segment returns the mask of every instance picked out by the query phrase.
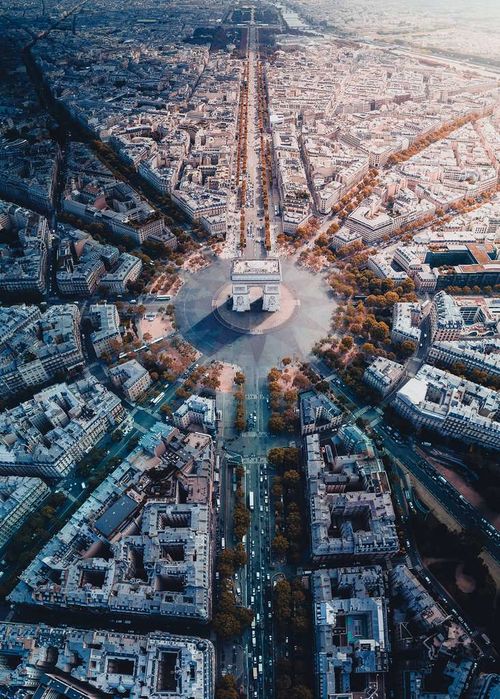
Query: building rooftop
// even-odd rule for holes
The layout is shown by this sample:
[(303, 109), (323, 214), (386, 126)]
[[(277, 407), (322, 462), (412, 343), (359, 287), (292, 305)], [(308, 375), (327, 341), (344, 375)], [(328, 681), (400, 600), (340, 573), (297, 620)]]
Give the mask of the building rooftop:
[(243, 281), (247, 278), (265, 281), (281, 281), (281, 267), (279, 259), (246, 259), (240, 258), (233, 260), (231, 277), (233, 281)]
[(198, 433), (183, 435), (177, 429), (158, 423), (122, 463), (101, 483), (64, 526), (46, 545), (23, 573), (11, 596), (12, 601), (58, 609), (86, 610), (100, 613), (189, 618), (207, 623), (211, 614), (212, 560), (212, 497), (214, 458), (213, 444), (210, 436)]
[(43, 696), (66, 697), (73, 699), (102, 699), (113, 696), (126, 696), (130, 699), (160, 699), (168, 695), (172, 699), (211, 699), (214, 691), (214, 647), (210, 641), (192, 636), (155, 632), (144, 635), (94, 630), (82, 630), (69, 627), (55, 628), (44, 625), (4, 623), (0, 625), (0, 654), (12, 660), (0, 667), (0, 694), (3, 686), (12, 692), (19, 692), (5, 695), (35, 699)]
[[(387, 620), (387, 603), (383, 572), (380, 566), (338, 568), (316, 571), (312, 577), (316, 647), (316, 675), (319, 686), (319, 697), (323, 699), (333, 696), (342, 696), (355, 686), (360, 697), (371, 696), (375, 699), (383, 699), (384, 674), (389, 667), (389, 638)], [(369, 687), (376, 688), (376, 693), (367, 694)]]

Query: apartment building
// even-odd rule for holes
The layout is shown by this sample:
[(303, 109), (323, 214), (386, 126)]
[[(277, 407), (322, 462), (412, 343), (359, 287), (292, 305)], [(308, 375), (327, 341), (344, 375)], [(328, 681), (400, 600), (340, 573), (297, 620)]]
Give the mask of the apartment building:
[[(12, 602), (63, 610), (84, 610), (88, 613), (130, 614), (153, 617), (189, 619), (205, 623), (210, 620), (212, 601), (213, 525), (212, 518), (213, 474), (215, 459), (214, 445), (209, 435), (197, 433), (183, 435), (174, 427), (157, 422), (127, 457), (96, 489), (61, 530), (46, 545), (21, 575), (21, 582), (9, 596)], [(56, 585), (51, 577), (51, 570), (58, 576)]]
[(404, 366), (386, 358), (382, 357), (377, 357), (365, 370), (363, 378), (364, 382), (384, 397), (390, 393), (400, 382), (405, 375), (405, 370)]
[(112, 382), (123, 394), (127, 400), (134, 402), (140, 398), (147, 390), (152, 382), (149, 372), (136, 360), (136, 359), (132, 359), (117, 366), (110, 368), (108, 372)]
[(40, 296), (46, 290), (46, 280), (49, 231), (47, 220), (40, 216), (30, 213), (25, 221), (17, 231), (17, 240), (15, 246), (4, 243), (0, 245), (0, 294), (10, 298), (14, 296), (20, 299), (24, 296)]
[(311, 390), (302, 392), (299, 394), (299, 406), (301, 430), (301, 435), (324, 432), (339, 426), (342, 421), (342, 412), (338, 405), (325, 394)]
[(213, 433), (216, 429), (216, 418), (215, 399), (199, 396), (191, 396), (172, 414), (172, 421), (175, 426), (185, 430), (192, 424), (201, 426)]
[(78, 307), (72, 304), (52, 306), (42, 314), (37, 307), (15, 306), (0, 308), (0, 386), (0, 390), (5, 395), (13, 395), (45, 384), (59, 376), (70, 374), (81, 368), (84, 364), (80, 330), (80, 315)]
[(22, 526), (28, 517), (37, 511), (50, 494), (50, 489), (40, 478), (13, 476), (0, 476), (0, 550), (5, 546)]
[(443, 291), (439, 291), (434, 297), (430, 310), (431, 336), (432, 340), (436, 342), (457, 340), (462, 333), (464, 325), (464, 321), (460, 312), (460, 308), (455, 302), (454, 298)]
[(215, 689), (215, 651), (212, 643), (208, 640), (188, 635), (176, 635), (157, 631), (142, 635), (134, 633), (85, 629), (49, 627), (43, 624), (2, 623), (0, 627), (0, 653), (11, 658), (11, 662), (2, 665), (0, 672), (0, 686), (24, 696), (48, 699), (58, 696), (66, 696), (75, 699), (99, 699), (104, 696), (125, 695), (132, 699), (159, 699), (167, 694), (172, 699), (211, 699)]
[(411, 341), (418, 347), (420, 342), (421, 332), (419, 326), (422, 320), (422, 308), (421, 304), (414, 302), (409, 303), (394, 303), (391, 332), (391, 338), (393, 342), (400, 343), (407, 341)]
[(399, 545), (395, 525), (395, 517), (391, 499), (389, 482), (382, 464), (373, 451), (336, 457), (328, 465), (324, 462), (318, 433), (305, 436), (304, 447), (307, 475), (309, 508), (313, 558), (318, 564), (344, 560), (354, 561), (369, 560), (390, 556), (397, 552)]
[(388, 600), (382, 568), (376, 565), (371, 566), (334, 568), (314, 572), (311, 578), (313, 601), (315, 637), (315, 672), (319, 698), (350, 696), (353, 686), (360, 697), (370, 697), (370, 688), (377, 687), (378, 696), (384, 696), (385, 675), (389, 668), (390, 645), (387, 612)]
[(0, 475), (36, 476), (53, 479), (58, 479), (67, 475), (86, 452), (95, 446), (101, 437), (120, 423), (124, 417), (124, 411), (119, 399), (91, 375), (71, 384), (61, 383), (42, 390), (29, 400), (0, 414)]
[(418, 429), (427, 428), (468, 443), (476, 443), (495, 449), (500, 449), (500, 396), (497, 392), (432, 366), (424, 364), (413, 378), (409, 379), (397, 392), (392, 401), (392, 406)]
[(118, 264), (111, 270), (106, 273), (100, 280), (100, 287), (109, 293), (120, 294), (126, 293), (129, 284), (137, 280), (140, 275), (142, 268), (142, 261), (137, 257), (124, 252), (120, 257)]
[(449, 366), (460, 366), (471, 371), (476, 370), (484, 372), (489, 378), (500, 377), (500, 338), (495, 337), (491, 338), (483, 338), (476, 340), (449, 341), (435, 342), (429, 349), (426, 359), (428, 363)]
[(117, 344), (122, 344), (122, 337), (120, 331), (120, 320), (117, 308), (114, 304), (108, 304), (95, 304), (91, 305), (88, 312), (88, 316), (95, 330), (91, 333), (90, 338), (91, 343), (98, 358), (105, 354), (113, 351)]

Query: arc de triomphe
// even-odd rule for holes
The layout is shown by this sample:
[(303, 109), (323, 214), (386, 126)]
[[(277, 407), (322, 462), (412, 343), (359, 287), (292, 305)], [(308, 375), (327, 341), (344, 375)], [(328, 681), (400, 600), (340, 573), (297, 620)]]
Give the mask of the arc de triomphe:
[(240, 258), (233, 260), (231, 273), (232, 291), (232, 311), (243, 312), (251, 310), (250, 289), (256, 287), (262, 288), (262, 310), (272, 312), (280, 310), (280, 287), (282, 279), (280, 260), (276, 258), (258, 259), (244, 259)]

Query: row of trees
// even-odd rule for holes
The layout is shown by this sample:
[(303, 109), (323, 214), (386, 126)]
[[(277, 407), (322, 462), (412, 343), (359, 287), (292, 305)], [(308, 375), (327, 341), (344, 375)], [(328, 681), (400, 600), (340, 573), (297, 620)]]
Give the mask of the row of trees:
[(182, 220), (182, 215), (173, 203), (168, 195), (159, 193), (145, 180), (141, 177), (132, 164), (125, 163), (116, 152), (112, 149), (110, 145), (98, 140), (91, 140), (91, 146), (99, 159), (117, 178), (133, 184), (133, 185), (155, 210), (159, 210), (170, 226), (174, 226), (176, 222)]
[(246, 564), (247, 558), (244, 546), (240, 544), (233, 549), (223, 549), (219, 555), (217, 562), (217, 569), (219, 577), (213, 622), (213, 627), (220, 638), (226, 639), (236, 636), (240, 637), (251, 624), (253, 617), (253, 612), (237, 603), (234, 587), (234, 575), (237, 569)]
[(268, 429), (273, 434), (277, 434), (286, 432), (293, 433), (298, 429), (298, 420), (297, 407), (298, 390), (307, 387), (308, 383), (307, 379), (299, 372), (295, 376), (292, 386), (286, 389), (289, 369), (287, 367), (282, 371), (276, 368), (272, 368), (269, 372), (267, 377), (270, 405), (272, 411), (268, 423)]
[(59, 222), (63, 223), (67, 223), (76, 228), (81, 230), (85, 230), (92, 234), (95, 240), (103, 244), (113, 243), (121, 252), (131, 251), (138, 245), (131, 236), (113, 234), (103, 223), (88, 223), (82, 219), (71, 213), (67, 212), (61, 212), (57, 214)]
[(481, 288), (477, 285), (471, 286), (466, 285), (462, 287), (456, 286), (451, 285), (446, 288), (446, 292), (452, 295), (480, 295), (495, 296), (500, 294), (500, 284), (497, 284), (493, 286), (488, 285)]
[(269, 208), (269, 190), (272, 180), (272, 169), (270, 159), (270, 151), (267, 158), (266, 143), (264, 138), (265, 118), (267, 111), (265, 86), (262, 62), (259, 60), (257, 66), (257, 95), (258, 117), (258, 126), (260, 135), (261, 173), (261, 188), (263, 201), (264, 217), (264, 232), (265, 234), (264, 241), (266, 251), (271, 251), (271, 238)]
[[(414, 282), (408, 278), (397, 285), (392, 279), (380, 279), (370, 270), (364, 268), (364, 252), (345, 263), (339, 273), (330, 277), (330, 285), (335, 292), (345, 298), (346, 302), (338, 306), (332, 318), (332, 324), (335, 334), (318, 343), (313, 352), (324, 359), (328, 365), (337, 370), (347, 384), (359, 390), (362, 386), (362, 378), (367, 363), (375, 356), (383, 356), (393, 360), (403, 360), (415, 352), (417, 346), (411, 341), (406, 341), (400, 344), (392, 343), (390, 335), (390, 326), (393, 307), (398, 302), (416, 301)], [(364, 295), (364, 301), (353, 299)]]
[(235, 413), (235, 419), (234, 423), (235, 429), (241, 432), (245, 429), (246, 423), (245, 394), (245, 376), (242, 372), (238, 372), (235, 374), (234, 381), (236, 388), (234, 394), (236, 408)]
[(9, 591), (16, 579), (16, 575), (29, 564), (50, 538), (53, 530), (62, 525), (63, 522), (58, 520), (58, 514), (67, 502), (64, 494), (60, 492), (51, 494), (43, 506), (31, 516), (27, 520), (14, 536), (10, 540), (2, 556), (8, 565), (13, 567), (12, 575), (3, 578), (0, 587), (0, 593), (4, 597)]
[(236, 181), (238, 186), (240, 182), (240, 178), (242, 178), (240, 192), (241, 205), (240, 210), (240, 249), (246, 248), (246, 216), (245, 211), (247, 191), (247, 182), (246, 178), (247, 162), (248, 119), (248, 86), (249, 68), (248, 61), (246, 61), (243, 74), (243, 79), (240, 88), (240, 97), (237, 128), (238, 138), (236, 160)]
[[(352, 188), (332, 207), (331, 212), (339, 217), (341, 222), (351, 213), (356, 209), (359, 204), (371, 194), (378, 183), (376, 168), (371, 168), (358, 185)], [(332, 235), (339, 230), (340, 226), (338, 222), (333, 222), (328, 229), (328, 233)]]
[(272, 542), (272, 551), (282, 559), (286, 554), (290, 562), (299, 564), (305, 543), (305, 535), (303, 524), (305, 517), (305, 503), (303, 497), (304, 492), (301, 471), (299, 450), (291, 447), (283, 447), (270, 450), (268, 457), (269, 462), (274, 465), (279, 474), (273, 478), (272, 491), (274, 507), (275, 535)]
[(311, 602), (309, 594), (298, 577), (290, 582), (285, 579), (276, 582), (273, 593), (273, 609), (280, 636), (285, 641), (287, 657), (280, 657), (276, 664), (276, 675), (277, 699), (313, 699), (312, 639)]
[(420, 152), (432, 144), (447, 137), (451, 133), (467, 123), (474, 122), (482, 116), (477, 112), (472, 112), (467, 115), (461, 116), (431, 131), (426, 135), (418, 137), (410, 147), (390, 156), (387, 162), (388, 166), (403, 162)]
[[(186, 399), (200, 388), (206, 388), (215, 391), (220, 387), (220, 374), (223, 366), (218, 362), (214, 361), (208, 366), (200, 366), (193, 369), (182, 385), (176, 391), (177, 398)], [(189, 360), (192, 361), (196, 355), (195, 351), (189, 344), (188, 347), (192, 354), (190, 355)], [(187, 345), (183, 340), (182, 342)]]

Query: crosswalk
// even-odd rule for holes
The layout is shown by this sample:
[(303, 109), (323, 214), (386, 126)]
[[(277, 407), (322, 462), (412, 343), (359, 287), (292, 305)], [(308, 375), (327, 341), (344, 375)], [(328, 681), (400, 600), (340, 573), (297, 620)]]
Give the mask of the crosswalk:
[(263, 464), (267, 463), (267, 457), (265, 456), (253, 456), (249, 457), (243, 457), (243, 463), (254, 464)]
[(372, 410), (372, 406), (365, 406), (361, 408), (360, 408), (353, 413), (353, 419), (357, 419), (368, 411)]

